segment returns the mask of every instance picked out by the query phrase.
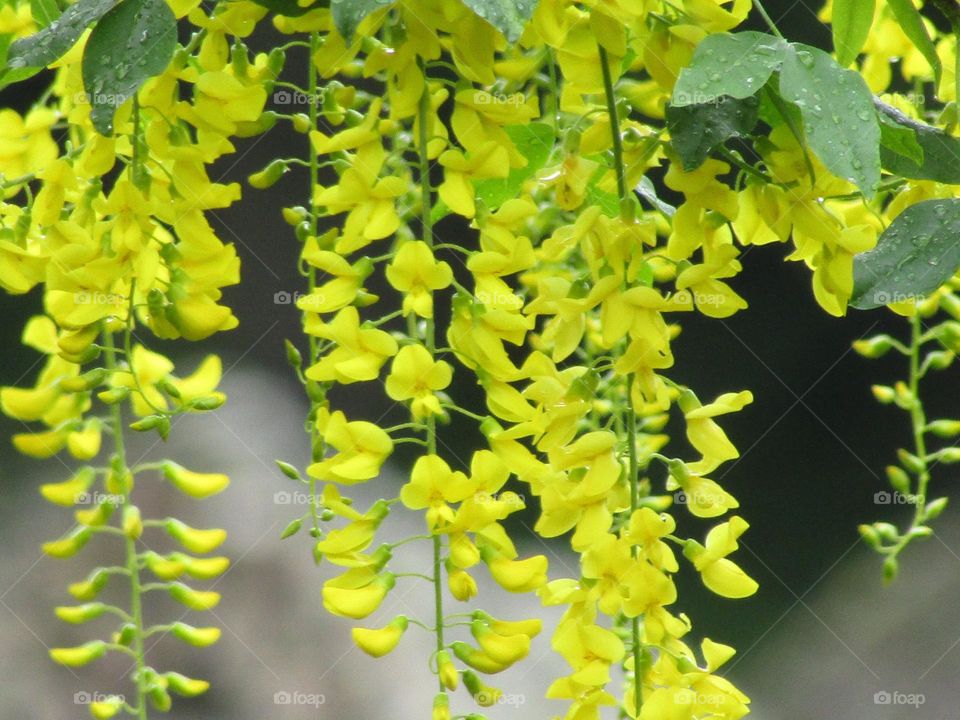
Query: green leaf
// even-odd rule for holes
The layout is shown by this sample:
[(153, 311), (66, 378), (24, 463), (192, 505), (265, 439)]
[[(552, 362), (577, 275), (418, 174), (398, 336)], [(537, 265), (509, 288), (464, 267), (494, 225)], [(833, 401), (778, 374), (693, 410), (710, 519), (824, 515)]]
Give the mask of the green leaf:
[(41, 28), (47, 27), (61, 15), (60, 8), (55, 0), (30, 0), (31, 12), (33, 18)]
[(472, 9), (476, 14), (501, 31), (510, 42), (516, 42), (520, 37), (526, 25), (531, 18), (539, 0), (463, 0), (465, 5)]
[(735, 34), (720, 33), (708, 35), (697, 47), (690, 65), (681, 71), (673, 93), (671, 104), (678, 107), (711, 103), (724, 96), (742, 99), (756, 94), (783, 62), (786, 45), (784, 41), (767, 34), (749, 31)]
[(354, 34), (357, 28), (366, 17), (376, 11), (389, 6), (393, 4), (394, 0), (331, 0), (331, 13), (336, 28), (348, 45), (352, 43)]
[(546, 164), (554, 145), (555, 132), (550, 125), (543, 123), (531, 123), (526, 125), (517, 125), (505, 126), (505, 131), (514, 143), (520, 153), (528, 160), (524, 167), (512, 169), (507, 178), (481, 180), (474, 183), (477, 196), (489, 210), (495, 210), (508, 200), (518, 196), (522, 185)]
[(840, 65), (846, 67), (850, 65), (858, 56), (868, 38), (873, 21), (875, 8), (875, 0), (834, 0), (832, 11), (832, 27), (834, 48)]
[(6, 65), (0, 77), (0, 86), (4, 86), (32, 76), (48, 65), (56, 61), (73, 46), (87, 27), (107, 13), (117, 0), (80, 0), (65, 10), (61, 16), (33, 35), (17, 40), (10, 48)]
[(879, 113), (881, 136), (881, 163), (883, 167), (887, 168), (886, 155), (891, 153), (901, 156), (911, 161), (914, 165), (922, 166), (924, 159), (924, 151), (917, 138), (917, 132), (912, 128), (899, 124), (883, 113)]
[(833, 173), (854, 183), (867, 198), (873, 197), (880, 178), (880, 128), (871, 92), (860, 74), (840, 67), (830, 55), (816, 48), (797, 43), (787, 52), (781, 72), (780, 85), (783, 98), (799, 107), (808, 144), (827, 168)]
[(890, 106), (876, 99), (875, 103), (884, 126), (891, 124), (907, 129), (915, 134), (915, 139), (921, 151), (920, 158), (911, 157), (885, 144), (881, 149), (881, 158), (884, 169), (894, 174), (911, 179), (932, 180), (948, 184), (960, 184), (960, 139), (952, 136), (937, 128), (912, 119)]
[(939, 86), (942, 71), (942, 66), (934, 44), (924, 24), (922, 16), (912, 0), (887, 0), (888, 5), (892, 11), (904, 33), (921, 53), (934, 71), (936, 82)]
[(889, 303), (922, 298), (937, 289), (953, 275), (960, 266), (960, 244), (956, 241), (960, 233), (960, 198), (927, 200), (908, 207), (896, 217), (880, 237), (875, 249), (854, 257), (854, 290), (850, 303), (852, 307), (863, 310), (881, 307)]
[(82, 61), (82, 74), (84, 85), (92, 106), (91, 119), (97, 131), (104, 135), (111, 135), (113, 131), (113, 120), (116, 109), (133, 96), (146, 80), (162, 72), (170, 62), (177, 43), (177, 25), (175, 16), (165, 0), (125, 0), (104, 16), (93, 30), (87, 42)]
[(759, 99), (755, 96), (742, 99), (723, 97), (712, 103), (680, 107), (668, 106), (666, 110), (666, 118), (671, 138), (671, 146), (680, 157), (685, 170), (689, 172), (701, 166), (714, 148), (731, 138), (747, 136), (754, 128), (758, 119)]

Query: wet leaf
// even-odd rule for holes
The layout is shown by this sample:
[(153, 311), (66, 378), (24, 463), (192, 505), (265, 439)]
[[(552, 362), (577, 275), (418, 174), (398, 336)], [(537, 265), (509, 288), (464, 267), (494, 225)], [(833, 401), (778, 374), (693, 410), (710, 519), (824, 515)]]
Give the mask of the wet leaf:
[(960, 268), (960, 244), (956, 241), (960, 233), (960, 199), (929, 199), (908, 207), (895, 219), (879, 238), (876, 249), (857, 255), (854, 260), (854, 290), (849, 306), (863, 310), (880, 307), (890, 303), (925, 297), (942, 285)]
[(816, 48), (798, 43), (792, 45), (785, 58), (780, 77), (781, 95), (800, 109), (808, 145), (831, 172), (854, 183), (866, 197), (873, 197), (880, 178), (880, 129), (872, 94), (861, 75), (854, 71), (841, 68), (830, 55)]
[(714, 148), (731, 138), (747, 136), (755, 127), (758, 119), (759, 99), (755, 96), (742, 99), (723, 97), (713, 103), (680, 107), (667, 106), (666, 118), (671, 138), (671, 146), (680, 157), (685, 170), (689, 172), (701, 166)]
[(503, 33), (510, 42), (516, 42), (520, 37), (526, 24), (531, 18), (539, 0), (464, 0), (464, 4), (471, 8), (478, 15)]
[(913, 132), (915, 140), (921, 151), (919, 159), (891, 147), (885, 143), (881, 150), (882, 167), (890, 172), (910, 179), (929, 180), (950, 184), (960, 184), (960, 139), (952, 136), (937, 128), (912, 119), (894, 108), (879, 101), (875, 101), (885, 125), (892, 125)]
[(357, 27), (366, 17), (378, 10), (391, 6), (394, 0), (330, 0), (331, 12), (335, 27), (348, 44), (352, 44)]
[(176, 46), (176, 19), (166, 0), (126, 0), (102, 17), (88, 39), (82, 61), (83, 84), (92, 105), (91, 119), (97, 131), (104, 135), (113, 134), (113, 120), (116, 109), (134, 94), (146, 80), (162, 72), (170, 61)]
[(495, 210), (508, 200), (519, 196), (522, 185), (546, 164), (554, 145), (554, 128), (544, 123), (531, 123), (527, 125), (512, 125), (504, 128), (519, 151), (527, 160), (527, 164), (522, 168), (511, 169), (507, 178), (482, 180), (475, 182), (476, 197), (483, 202), (489, 210)]
[(868, 38), (873, 21), (875, 8), (875, 0), (834, 0), (832, 10), (831, 20), (834, 46), (838, 62), (842, 66), (847, 67), (856, 59)]
[(674, 89), (671, 105), (678, 107), (711, 103), (723, 96), (742, 99), (757, 93), (781, 65), (787, 45), (784, 41), (767, 34), (749, 31), (735, 34), (719, 33), (707, 36), (697, 47), (690, 65), (682, 70)]

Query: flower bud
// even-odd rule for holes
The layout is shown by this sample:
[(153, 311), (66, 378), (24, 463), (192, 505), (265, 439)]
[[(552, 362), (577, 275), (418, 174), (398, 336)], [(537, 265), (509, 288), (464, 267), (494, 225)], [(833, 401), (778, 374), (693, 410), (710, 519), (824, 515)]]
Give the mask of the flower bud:
[(92, 702), (89, 706), (89, 711), (92, 717), (96, 720), (108, 720), (118, 714), (123, 707), (124, 701), (119, 697), (115, 696), (111, 696), (102, 701)]
[(859, 354), (865, 357), (873, 359), (881, 357), (888, 353), (894, 346), (894, 340), (888, 335), (879, 335), (872, 338), (858, 340), (853, 343), (853, 349)]
[(202, 680), (192, 679), (178, 673), (172, 672), (167, 672), (163, 676), (167, 683), (169, 689), (175, 693), (184, 697), (194, 697), (204, 693), (209, 689), (210, 683)]
[(122, 528), (126, 536), (134, 540), (139, 539), (143, 531), (143, 524), (139, 507), (128, 505), (123, 508)]
[(76, 606), (63, 606), (55, 608), (55, 613), (58, 618), (63, 621), (72, 624), (81, 624), (93, 620), (102, 616), (107, 609), (105, 604), (97, 602)]
[(252, 174), (248, 178), (248, 183), (253, 187), (257, 189), (266, 189), (272, 186), (282, 178), (289, 168), (286, 162), (280, 159), (275, 159), (262, 170)]
[(459, 674), (454, 663), (453, 663), (447, 650), (443, 650), (437, 653), (437, 662), (438, 676), (444, 687), (453, 692), (458, 687)]
[(84, 547), (91, 537), (91, 532), (87, 527), (78, 528), (65, 537), (58, 540), (45, 543), (41, 546), (44, 553), (52, 557), (63, 559), (72, 557)]
[(176, 519), (168, 519), (164, 526), (167, 533), (181, 544), (188, 551), (198, 554), (205, 554), (211, 552), (221, 545), (226, 540), (227, 534), (224, 529), (195, 529)]
[(201, 499), (220, 493), (229, 485), (229, 479), (226, 475), (217, 473), (213, 474), (206, 474), (198, 473), (187, 470), (173, 462), (166, 462), (163, 466), (163, 472), (165, 476), (178, 490), (194, 498)]
[(168, 590), (169, 595), (175, 600), (189, 608), (196, 611), (204, 611), (209, 610), (217, 606), (220, 600), (220, 594), (212, 591), (201, 591), (195, 590), (181, 583), (173, 583)]
[(182, 622), (175, 622), (171, 627), (170, 633), (178, 639), (186, 643), (196, 647), (207, 647), (217, 642), (221, 636), (221, 630), (216, 627), (197, 628)]
[(72, 507), (87, 491), (95, 480), (96, 473), (93, 467), (82, 467), (71, 479), (57, 483), (48, 483), (40, 486), (40, 493), (48, 502), (67, 507)]
[(932, 501), (928, 504), (926, 506), (924, 514), (924, 521), (929, 521), (935, 519), (940, 516), (947, 505), (948, 501), (948, 497), (942, 497)]
[(71, 648), (54, 648), (49, 651), (50, 657), (59, 664), (70, 667), (80, 667), (98, 659), (106, 653), (107, 647), (105, 643), (101, 641), (92, 641), (80, 646)]

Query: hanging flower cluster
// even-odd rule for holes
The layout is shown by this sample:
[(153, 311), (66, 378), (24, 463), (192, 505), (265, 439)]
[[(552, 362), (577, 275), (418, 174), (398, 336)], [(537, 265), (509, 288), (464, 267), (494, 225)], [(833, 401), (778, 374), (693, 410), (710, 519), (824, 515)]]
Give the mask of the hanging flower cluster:
[[(483, 572), (509, 593), (528, 593), (563, 612), (551, 644), (571, 668), (548, 689), (572, 720), (599, 718), (606, 706), (640, 720), (743, 717), (750, 700), (718, 672), (734, 649), (704, 638), (697, 649), (673, 578), (687, 562), (711, 592), (732, 600), (753, 595), (758, 585), (731, 557), (748, 525), (716, 473), (739, 456), (720, 420), (753, 401), (746, 389), (702, 401), (673, 368), (682, 317), (696, 314), (721, 321), (748, 307), (735, 288), (744, 248), (784, 241), (811, 271), (814, 297), (829, 314), (887, 306), (912, 319), (909, 346), (885, 335), (856, 345), (870, 357), (894, 348), (909, 358), (909, 381), (874, 392), (910, 412), (915, 445), (889, 473), (895, 489), (915, 497), (916, 517), (905, 534), (883, 523), (861, 529), (895, 575), (898, 554), (946, 504), (924, 499), (933, 464), (956, 460), (954, 448), (927, 451), (927, 435), (958, 435), (953, 420), (927, 421), (918, 391), (924, 373), (950, 365), (957, 345), (957, 290), (960, 154), (956, 55), (960, 10), (940, 0), (930, 2), (954, 30), (943, 36), (914, 3), (832, 0), (822, 12), (833, 25), (835, 54), (785, 39), (758, 0), (229, 0), (204, 9), (197, 0), (81, 0), (64, 8), (49, 0), (8, 3), (0, 12), (0, 88), (52, 69), (49, 88), (26, 114), (0, 109), (0, 287), (18, 295), (42, 285), (45, 312), (25, 325), (24, 342), (48, 357), (33, 387), (2, 389), (0, 405), (8, 415), (35, 426), (13, 438), (21, 452), (45, 458), (66, 450), (84, 464), (71, 479), (41, 487), (47, 500), (78, 508), (76, 528), (44, 548), (51, 556), (73, 556), (95, 534), (119, 536), (127, 548), (124, 566), (100, 568), (70, 591), (84, 604), (57, 610), (72, 623), (115, 614), (122, 625), (111, 638), (53, 652), (57, 661), (78, 666), (114, 650), (134, 660), (135, 702), (115, 698), (90, 707), (95, 717), (169, 709), (169, 693), (196, 694), (207, 684), (147, 666), (144, 639), (167, 632), (198, 646), (216, 641), (217, 630), (144, 623), (143, 596), (160, 590), (198, 611), (214, 606), (217, 594), (189, 588), (180, 578), (212, 579), (228, 567), (225, 558), (201, 558), (223, 542), (225, 533), (143, 516), (131, 499), (136, 476), (155, 472), (195, 498), (220, 492), (227, 477), (127, 459), (123, 406), (129, 401), (132, 429), (166, 436), (179, 416), (219, 407), (220, 362), (213, 355), (186, 378), (142, 342), (146, 329), (161, 339), (200, 340), (237, 324), (220, 293), (239, 280), (235, 250), (217, 237), (205, 213), (237, 202), (240, 186), (210, 181), (208, 166), (235, 150), (234, 141), (280, 126), (305, 136), (303, 156), (276, 159), (248, 179), (259, 190), (302, 171), (304, 204), (282, 209), (300, 245), (305, 353), (289, 342), (286, 354), (310, 398), (308, 466), (278, 462), (283, 473), (309, 490), (310, 506), (282, 535), (309, 528), (315, 560), (339, 568), (323, 583), (322, 604), (332, 614), (360, 621), (374, 615), (397, 585), (426, 581), (434, 599), (431, 619), (398, 616), (377, 627), (354, 626), (355, 644), (375, 658), (394, 650), (411, 624), (432, 633), (436, 650), (423, 662), (437, 678), (433, 720), (468, 717), (503, 698), (486, 680), (524, 659), (542, 628), (540, 619), (504, 619), (472, 605)], [(526, 556), (512, 516), (528, 506), (539, 514), (533, 530), (542, 542), (563, 537), (578, 558), (578, 577), (551, 577), (545, 555)], [(401, 443), (418, 450), (402, 484), (365, 508), (349, 497), (350, 486), (374, 482)], [(378, 389), (410, 415), (398, 425), (345, 413), (339, 397), (359, 387)], [(455, 413), (474, 422), (484, 443), (462, 460), (443, 434)], [(287, 41), (253, 58), (244, 41), (267, 15)], [(384, 542), (392, 512), (422, 514), (425, 533)], [(96, 600), (114, 574), (130, 581), (130, 608)], [(149, 528), (161, 528), (188, 552), (140, 549)], [(306, 86), (278, 78), (289, 56), (306, 56)], [(484, 391), (485, 407), (465, 407), (452, 395), (473, 381)], [(678, 534), (681, 511), (710, 523), (695, 539)], [(771, 32), (735, 31), (753, 8)], [(428, 548), (430, 568), (408, 568), (415, 547)], [(925, 328), (939, 308), (955, 318)], [(272, 90), (277, 111), (263, 110)]]
[[(192, 498), (203, 499), (223, 491), (230, 480), (223, 474), (191, 471), (171, 460), (145, 462), (128, 451), (129, 429), (165, 438), (184, 416), (216, 410), (226, 399), (217, 389), (222, 373), (220, 357), (210, 354), (190, 375), (177, 374), (173, 361), (147, 347), (147, 338), (198, 340), (237, 326), (237, 319), (222, 301), (222, 289), (239, 282), (239, 261), (233, 246), (218, 237), (204, 212), (229, 206), (240, 198), (240, 185), (211, 182), (208, 167), (235, 149), (231, 139), (257, 133), (265, 127), (263, 112), (271, 72), (266, 55), (250, 61), (243, 46), (229, 47), (227, 37), (246, 37), (266, 11), (251, 3), (220, 3), (208, 15), (196, 1), (175, 9), (198, 29), (184, 46), (176, 46), (176, 17), (165, 3), (142, 2), (103, 7), (98, 25), (89, 33), (81, 22), (63, 44), (57, 29), (76, 25), (79, 5), (68, 8), (61, 19), (30, 16), (31, 2), (4, 6), (0, 31), (14, 35), (3, 80), (31, 75), (50, 65), (49, 90), (24, 116), (9, 108), (2, 111), (3, 150), (0, 154), (0, 286), (14, 295), (41, 289), (44, 313), (27, 321), (22, 342), (45, 357), (31, 386), (0, 388), (0, 409), (25, 427), (12, 440), (18, 451), (40, 460), (67, 453), (80, 464), (67, 479), (55, 479), (68, 464), (64, 458), (47, 468), (52, 477), (39, 488), (46, 501), (75, 510), (73, 527), (42, 547), (51, 558), (71, 558), (98, 536), (118, 540), (123, 548), (123, 564), (97, 567), (68, 589), (76, 603), (56, 608), (58, 618), (74, 625), (109, 617), (118, 625), (100, 628), (101, 638), (49, 652), (56, 663), (80, 667), (112, 652), (129, 657), (134, 691), (108, 695), (88, 706), (93, 718), (110, 718), (121, 712), (146, 719), (149, 705), (160, 711), (170, 710), (172, 694), (190, 697), (205, 692), (209, 683), (149, 665), (146, 648), (167, 635), (199, 648), (217, 642), (221, 630), (180, 622), (150, 624), (151, 596), (165, 594), (195, 612), (216, 607), (220, 594), (187, 583), (215, 579), (230, 566), (227, 557), (209, 556), (227, 539), (224, 529), (196, 529), (174, 518), (153, 517), (135, 503), (136, 483), (164, 481)], [(126, 63), (103, 74), (90, 54), (105, 42), (117, 43)], [(167, 55), (154, 78), (145, 79), (137, 68), (165, 46)], [(142, 61), (123, 34), (133, 32), (144, 49)], [(159, 20), (139, 35), (141, 18)]]
[[(716, 519), (739, 505), (710, 475), (739, 454), (716, 420), (752, 402), (749, 391), (728, 393), (707, 404), (668, 375), (681, 312), (725, 319), (747, 305), (726, 281), (741, 270), (726, 217), (736, 216), (738, 194), (715, 179), (731, 169), (717, 160), (692, 173), (670, 164), (666, 183), (687, 199), (677, 212), (659, 200), (646, 210), (631, 189), (669, 159), (661, 129), (638, 118), (647, 109), (660, 119), (677, 71), (698, 37), (737, 25), (746, 9), (705, 8), (706, 14), (666, 19), (622, 3), (540, 2), (525, 29), (496, 28), (459, 1), (397, 3), (353, 24), (325, 8), (274, 20), (278, 30), (301, 35), (310, 58), (308, 87), (290, 86), (310, 103), (309, 114), (287, 116), (295, 130), (309, 133), (309, 205), (284, 210), (300, 239), (309, 292), (298, 300), (309, 341), (308, 359), (288, 348), (312, 401), (313, 463), (304, 472), (281, 462), (285, 474), (309, 486), (311, 510), (288, 527), (285, 538), (311, 523), (316, 556), (345, 569), (324, 583), (323, 604), (336, 615), (363, 620), (377, 609), (398, 582), (424, 575), (394, 570), (396, 543), (375, 546), (375, 533), (397, 506), (423, 513), (433, 553), (434, 623), (399, 616), (381, 628), (354, 628), (357, 645), (377, 658), (395, 648), (409, 624), (423, 625), (437, 637), (430, 668), (439, 676), (433, 718), (450, 718), (460, 680), (479, 706), (494, 704), (502, 691), (487, 687), (479, 676), (498, 673), (526, 656), (540, 621), (498, 621), (480, 609), (468, 615), (472, 641), (451, 638), (465, 615), (448, 613), (449, 599), (468, 601), (477, 593), (476, 574), (482, 565), (507, 592), (536, 592), (544, 603), (567, 608), (551, 642), (572, 668), (548, 693), (569, 703), (568, 718), (596, 717), (602, 705), (620, 706), (629, 717), (742, 717), (749, 699), (715, 672), (734, 650), (705, 639), (698, 654), (682, 640), (692, 630), (689, 618), (675, 611), (679, 551), (711, 591), (728, 598), (748, 597), (758, 585), (730, 559), (748, 523), (736, 516), (711, 527), (704, 540), (678, 537), (671, 506), (676, 497), (698, 518)], [(543, 538), (566, 536), (580, 558), (580, 577), (549, 580), (546, 556), (522, 557), (503, 520), (525, 506), (521, 496), (504, 487), (517, 480), (541, 508), (535, 531)], [(411, 421), (385, 428), (335, 409), (337, 386), (380, 383), (389, 398), (408, 407)], [(374, 481), (399, 442), (423, 448), (398, 496), (381, 499), (365, 511), (347, 500), (347, 486)], [(451, 411), (475, 419), (488, 443), (463, 462), (442, 443), (442, 427)], [(461, 407), (446, 392), (455, 371), (470, 374), (486, 393), (486, 411)], [(660, 454), (670, 439), (661, 432), (672, 415), (683, 423), (695, 456), (688, 461)], [(642, 73), (672, 36), (690, 38), (669, 69), (657, 66), (645, 81), (620, 80), (628, 72)], [(435, 237), (436, 223), (457, 216), (472, 229), (462, 242), (443, 243)], [(610, 693), (611, 669), (625, 668), (629, 683), (624, 695)], [(250, 180), (261, 188), (281, 175), (269, 166)], [(368, 288), (381, 285), (397, 294), (383, 300)], [(367, 79), (347, 86), (339, 78)]]

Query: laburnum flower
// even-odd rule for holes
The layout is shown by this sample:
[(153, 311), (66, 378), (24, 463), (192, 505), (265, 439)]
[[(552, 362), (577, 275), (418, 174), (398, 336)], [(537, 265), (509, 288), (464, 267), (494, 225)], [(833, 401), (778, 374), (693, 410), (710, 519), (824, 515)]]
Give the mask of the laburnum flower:
[(726, 184), (716, 178), (731, 171), (727, 163), (709, 158), (705, 163), (695, 170), (688, 172), (684, 170), (680, 162), (671, 162), (664, 181), (670, 189), (684, 193), (687, 202), (703, 209), (713, 210), (721, 214), (729, 220), (735, 220), (739, 211), (736, 192)]
[(321, 382), (335, 381), (343, 384), (372, 380), (378, 377), (381, 368), (387, 360), (398, 352), (397, 343), (389, 333), (372, 327), (361, 326), (358, 310), (354, 307), (348, 306), (339, 311), (328, 324), (309, 318), (305, 328), (308, 333), (334, 342), (337, 346), (304, 372), (307, 378)]
[(711, 529), (708, 533), (704, 545), (689, 539), (684, 548), (684, 555), (692, 561), (707, 588), (721, 596), (732, 598), (743, 598), (754, 594), (758, 587), (757, 583), (744, 572), (741, 568), (725, 557), (738, 549), (737, 539), (748, 529), (749, 524), (737, 515), (726, 522)]
[(354, 155), (353, 167), (371, 183), (376, 180), (385, 159), (385, 153), (381, 139), (382, 131), (390, 128), (381, 128), (381, 115), (382, 100), (378, 97), (370, 105), (360, 123), (330, 136), (325, 135), (317, 130), (311, 131), (310, 138), (316, 152), (321, 155), (329, 155), (339, 152), (351, 151)]
[(353, 568), (338, 576), (325, 582), (322, 591), (323, 607), (332, 614), (355, 619), (365, 618), (375, 611), (395, 584), (395, 576), (388, 572), (382, 572), (376, 567)]
[(400, 499), (407, 508), (414, 510), (426, 510), (426, 522), (429, 530), (436, 531), (454, 520), (454, 511), (449, 504), (461, 502), (476, 492), (475, 483), (460, 471), (453, 471), (443, 459), (436, 455), (426, 455), (419, 458), (414, 465), (409, 482), (401, 488)]
[[(390, 511), (386, 501), (380, 500), (362, 515), (353, 510), (351, 522), (344, 527), (328, 531), (324, 537), (316, 543), (316, 551), (321, 553), (334, 564), (352, 566), (359, 560), (358, 555), (370, 546), (377, 530)], [(330, 484), (324, 491), (324, 499), (337, 492), (336, 488)]]
[(192, 106), (181, 103), (179, 115), (196, 126), (226, 136), (236, 134), (239, 123), (252, 122), (258, 119), (266, 103), (267, 95), (265, 88), (259, 84), (246, 85), (225, 70), (213, 72), (203, 72), (196, 78), (195, 87), (196, 92)]
[(681, 464), (671, 468), (671, 473), (667, 481), (667, 489), (671, 491), (679, 489), (683, 490), (683, 502), (693, 516), (708, 518), (723, 515), (727, 510), (739, 507), (739, 502), (716, 482), (709, 478), (690, 471), (689, 468)]
[(400, 218), (396, 211), (395, 200), (406, 192), (407, 184), (402, 177), (390, 176), (378, 179), (369, 177), (353, 166), (343, 172), (337, 185), (329, 188), (316, 187), (315, 202), (326, 207), (330, 214), (348, 213), (341, 238), (337, 242), (336, 251), (342, 254), (348, 254), (367, 246), (373, 241), (389, 237), (400, 227)]
[[(708, 317), (724, 319), (731, 316), (738, 311), (747, 307), (747, 302), (728, 285), (719, 279), (736, 274), (740, 268), (739, 263), (735, 259), (739, 252), (733, 245), (726, 245), (715, 253), (710, 261), (686, 268), (676, 278), (676, 290), (689, 292), (698, 310)], [(852, 269), (851, 271), (851, 292), (852, 290)]]
[(486, 372), (498, 379), (508, 381), (516, 379), (519, 372), (504, 348), (505, 341), (515, 345), (522, 345), (528, 331), (533, 327), (533, 318), (503, 309), (486, 308), (481, 304), (461, 299), (454, 302), (454, 316), (447, 333), (448, 340), (462, 362), (469, 368)]
[(326, 313), (335, 312), (355, 302), (363, 287), (363, 281), (373, 272), (373, 263), (367, 258), (361, 258), (352, 265), (342, 256), (333, 252), (319, 249), (315, 238), (308, 238), (301, 258), (315, 268), (333, 277), (318, 286), (309, 294), (298, 299), (297, 306), (301, 310), (317, 313)]
[[(499, 521), (524, 508), (525, 504), (521, 497), (510, 491), (500, 492), (510, 476), (510, 470), (496, 454), (488, 450), (477, 450), (471, 458), (471, 470), (469, 478), (473, 488), (471, 495), (465, 498), (456, 512), (455, 519), (443, 530), (454, 535), (451, 539), (451, 557), (459, 568), (468, 567), (479, 560), (479, 555), (474, 547), (464, 548), (467, 544), (472, 545), (466, 536), (467, 532), (482, 533)], [(461, 551), (468, 555), (469, 561), (465, 562), (461, 556)]]
[(428, 244), (422, 241), (410, 241), (402, 244), (386, 270), (386, 277), (391, 286), (404, 294), (402, 307), (404, 315), (414, 314), (428, 319), (433, 317), (433, 292), (448, 287), (453, 279), (453, 273), (448, 263), (436, 260), (432, 250)]
[(557, 205), (564, 210), (572, 211), (578, 208), (583, 204), (586, 197), (587, 186), (600, 167), (599, 162), (583, 157), (578, 153), (568, 153), (561, 163), (553, 167), (545, 168), (538, 173), (538, 177), (541, 183), (548, 187), (553, 187)]
[[(510, 592), (521, 593), (538, 589), (546, 583), (547, 575), (548, 559), (543, 555), (537, 555), (521, 560), (512, 559), (490, 545), (484, 545), (481, 549), (481, 557), (488, 567), (493, 578), (501, 587)], [(516, 558), (516, 551), (509, 553)]]
[(750, 10), (752, 3), (748, 0), (683, 0), (683, 6), (685, 13), (695, 24), (712, 33), (727, 31), (743, 22)]
[(502, 126), (509, 125), (525, 125), (539, 115), (537, 94), (506, 96), (495, 96), (485, 91), (464, 88), (454, 95), (455, 103), (451, 118), (451, 125), (458, 141), (469, 153), (480, 152), (483, 147), (492, 142), (506, 150), (510, 167), (520, 168), (526, 165), (526, 159), (518, 150)]
[(222, 361), (218, 355), (211, 354), (206, 357), (192, 374), (184, 378), (170, 377), (170, 383), (177, 391), (176, 401), (183, 406), (188, 406), (194, 401), (204, 398), (221, 405), (226, 399), (226, 395), (216, 389), (219, 385), (222, 375)]
[(372, 657), (381, 657), (392, 651), (398, 644), (409, 624), (407, 616), (400, 615), (382, 628), (372, 629), (356, 627), (352, 629), (352, 636), (355, 643), (359, 648)]
[(742, 391), (738, 393), (727, 393), (720, 396), (713, 402), (702, 406), (691, 393), (682, 393), (678, 402), (685, 415), (687, 439), (703, 456), (701, 460), (689, 465), (690, 470), (695, 474), (711, 472), (724, 462), (739, 457), (739, 453), (721, 428), (713, 419), (720, 415), (738, 411), (754, 400), (750, 391)]
[(114, 373), (111, 379), (111, 386), (128, 388), (132, 391), (130, 395), (132, 411), (139, 416), (151, 415), (158, 409), (164, 411), (168, 409), (166, 398), (157, 386), (160, 381), (166, 379), (174, 369), (174, 364), (166, 357), (137, 344), (133, 347), (130, 370)]
[(675, 522), (672, 516), (666, 513), (657, 513), (649, 507), (643, 507), (633, 512), (623, 534), (624, 539), (630, 546), (638, 546), (644, 557), (656, 568), (672, 573), (677, 571), (679, 567), (672, 549), (661, 539), (665, 536), (672, 534), (675, 529)]
[(650, 679), (655, 689), (644, 698), (644, 706), (640, 716), (641, 720), (659, 720), (663, 718), (676, 718), (713, 717), (736, 720), (748, 714), (750, 699), (726, 679), (714, 673), (734, 655), (734, 649), (705, 638), (701, 644), (701, 651), (705, 660), (705, 667), (701, 668), (694, 663), (692, 653), (688, 650), (678, 659), (669, 655), (661, 655), (651, 669)]
[(494, 141), (490, 141), (465, 153), (454, 149), (448, 150), (440, 155), (439, 162), (444, 168), (444, 180), (438, 188), (439, 198), (455, 212), (467, 218), (473, 218), (476, 212), (475, 200), (476, 192), (472, 181), (495, 178), (506, 178), (509, 173), (509, 162), (506, 148)]
[[(39, 107), (22, 116), (13, 109), (0, 109), (0, 175), (7, 180), (12, 180), (44, 168), (56, 160), (59, 153), (58, 147), (51, 134), (51, 129), (57, 120), (56, 112), (48, 108)], [(11, 197), (19, 192), (23, 185), (13, 185), (5, 189), (4, 196)]]
[(413, 417), (419, 419), (444, 413), (439, 400), (435, 393), (447, 387), (452, 380), (452, 366), (441, 360), (435, 360), (426, 348), (419, 344), (404, 346), (393, 359), (390, 372), (385, 381), (386, 394), (392, 399), (399, 402), (410, 401), (410, 407)]
[(623, 643), (615, 633), (607, 629), (591, 623), (582, 623), (574, 619), (569, 619), (561, 622), (552, 640), (552, 646), (570, 665), (574, 671), (568, 678), (556, 681), (547, 692), (547, 697), (556, 697), (554, 690), (565, 685), (565, 679), (582, 686), (601, 687), (610, 682), (610, 668), (621, 661), (626, 653)]
[(39, 247), (23, 247), (12, 241), (12, 233), (8, 235), (0, 234), (0, 288), (11, 294), (23, 294), (30, 291), (34, 286), (44, 278), (47, 261)]
[(393, 450), (393, 444), (388, 434), (376, 425), (365, 421), (348, 421), (340, 410), (330, 414), (324, 410), (317, 421), (317, 426), (326, 443), (334, 448), (337, 452), (325, 459), (311, 465), (306, 469), (309, 475), (318, 479), (334, 481), (344, 484), (354, 484), (368, 480), (377, 476), (383, 463)]

